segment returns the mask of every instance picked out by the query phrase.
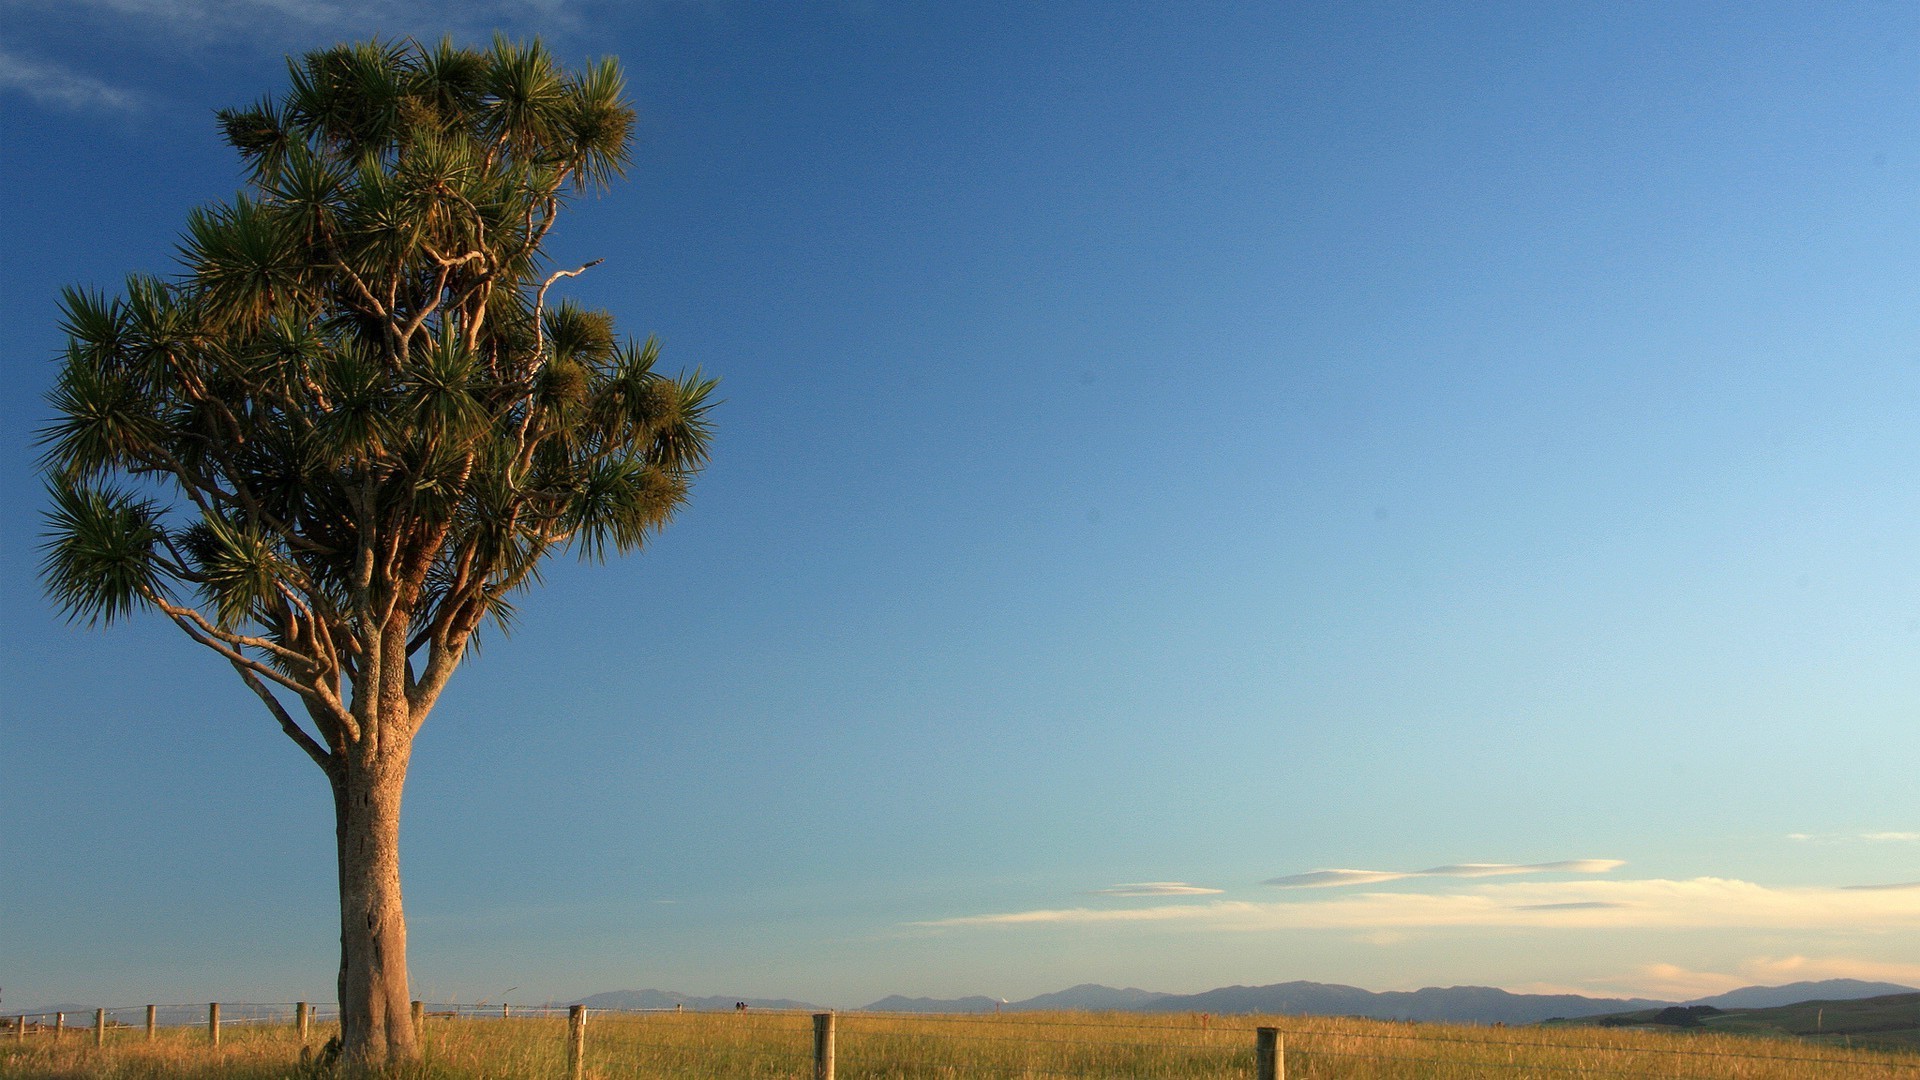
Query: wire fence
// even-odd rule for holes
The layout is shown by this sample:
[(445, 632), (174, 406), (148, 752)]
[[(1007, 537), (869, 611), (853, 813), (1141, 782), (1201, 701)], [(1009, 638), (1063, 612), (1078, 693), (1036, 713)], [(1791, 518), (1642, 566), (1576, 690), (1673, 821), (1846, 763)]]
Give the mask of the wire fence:
[[(515, 1075), (617, 1078), (648, 1076), (914, 1080), (921, 1077), (1089, 1078), (1119, 1076), (1198, 1080), (1217, 1078), (1584, 1077), (1657, 1077), (1663, 1080), (1856, 1077), (1920, 1080), (1920, 1053), (1853, 1047), (1839, 1041), (1794, 1043), (1727, 1035), (1658, 1035), (1615, 1028), (1469, 1028), (1325, 1018), (1139, 1014), (931, 1014), (779, 1010), (589, 1009), (580, 1005), (414, 1002), (413, 1015), (424, 1043), (450, 1065), (463, 1054), (488, 1063), (518, 1054)], [(295, 1040), (304, 1056), (337, 1030), (338, 1005), (294, 1002), (125, 1005), (82, 1012), (21, 1013), (0, 1018), (0, 1039), (79, 1047), (196, 1039), (217, 1049), (225, 1031), (244, 1038)]]

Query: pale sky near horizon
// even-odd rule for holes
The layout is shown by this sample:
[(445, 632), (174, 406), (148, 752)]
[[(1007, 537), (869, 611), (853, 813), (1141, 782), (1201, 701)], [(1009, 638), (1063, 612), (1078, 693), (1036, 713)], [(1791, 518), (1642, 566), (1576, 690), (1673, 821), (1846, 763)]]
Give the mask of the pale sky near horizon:
[(723, 382), (714, 457), (687, 510), (647, 553), (603, 568), (564, 562), (459, 677), (421, 736), (408, 793), (403, 851), (414, 989), (428, 1000), (555, 999), (640, 987), (857, 1006), (887, 994), (1021, 998), (1087, 981), (1173, 992), (1309, 978), (1382, 990), (1458, 984), (1687, 998), (1745, 985), (1843, 976), (1920, 983), (1920, 9), (1904, 4), (1236, 4), (754, 4), (564, 0), (0, 0), (0, 186), (8, 205), (0, 270), (0, 611), (0, 981), (7, 1004), (326, 998), (337, 958), (329, 806), (323, 781), (219, 661), (150, 619), (100, 632), (66, 625), (39, 591), (35, 444), (58, 350), (57, 290), (168, 270), (188, 210), (240, 186), (211, 114), (283, 88), (285, 55), (367, 35), (542, 36), (567, 63), (618, 56), (641, 115), (633, 174), (559, 225), (555, 261), (608, 260), (568, 289)]

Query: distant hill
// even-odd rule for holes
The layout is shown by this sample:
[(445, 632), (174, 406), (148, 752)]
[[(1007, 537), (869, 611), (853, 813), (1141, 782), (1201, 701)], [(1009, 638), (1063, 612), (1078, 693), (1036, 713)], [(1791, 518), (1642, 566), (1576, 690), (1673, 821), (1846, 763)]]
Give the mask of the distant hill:
[(592, 1009), (618, 1010), (625, 1009), (671, 1009), (677, 1006), (696, 1011), (721, 1011), (734, 1009), (742, 1000), (752, 1009), (784, 1009), (820, 1011), (820, 1007), (804, 1002), (787, 999), (767, 999), (726, 996), (695, 997), (675, 992), (649, 989), (599, 993), (575, 1001)]
[[(1376, 993), (1349, 986), (1302, 981), (1253, 987), (1231, 986), (1188, 996), (1087, 984), (999, 1006), (1004, 1011), (1065, 1010), (1295, 1015), (1329, 1015), (1441, 1022), (1526, 1024), (1549, 1018), (1602, 1014), (1671, 1004), (1643, 999), (1599, 999), (1568, 995), (1522, 995), (1487, 987), (1430, 988), (1417, 991)], [(865, 1006), (863, 1012), (978, 1013), (995, 1011), (996, 999), (983, 996), (944, 999), (891, 996)]]
[(977, 995), (954, 999), (938, 999), (922, 997), (911, 998), (898, 995), (892, 995), (862, 1007), (859, 1011), (907, 1013), (974, 1013), (991, 1012), (1002, 1005), (998, 999)]
[(1776, 1007), (1814, 1000), (1841, 1001), (1913, 993), (1920, 989), (1897, 984), (1846, 979), (1833, 979), (1814, 982), (1798, 982), (1775, 987), (1749, 986), (1711, 997), (1696, 999), (1685, 1004), (1708, 1005), (1723, 1009), (1756, 1009)]
[(1006, 1008), (1014, 1010), (1033, 1011), (1077, 1010), (1082, 1011), (1143, 1011), (1150, 1008), (1154, 1002), (1172, 995), (1133, 988), (1118, 989), (1096, 984), (1081, 984), (1061, 991), (1042, 995), (1009, 1004)]
[(1712, 1006), (1639, 1010), (1565, 1021), (1570, 1024), (1615, 1027), (1645, 1027), (1720, 1033), (1787, 1036), (1866, 1047), (1920, 1050), (1920, 991), (1858, 999), (1809, 1000), (1786, 1005), (1751, 1009), (1724, 1009)]
[[(1573, 995), (1518, 994), (1497, 988), (1469, 986), (1431, 987), (1413, 991), (1374, 992), (1346, 985), (1297, 981), (1258, 986), (1232, 986), (1186, 995), (1086, 984), (1005, 1004), (983, 994), (949, 999), (893, 995), (863, 1006), (861, 1011), (909, 1013), (975, 1013), (1059, 1010), (1349, 1016), (1379, 1019), (1478, 1024), (1529, 1024), (1551, 1019), (1578, 1019), (1633, 1014), (1649, 1017), (1668, 1007), (1705, 1006), (1728, 1012), (1776, 1007), (1806, 1001), (1846, 1001), (1913, 992), (1913, 987), (1840, 979), (1772, 987), (1749, 987), (1685, 1003), (1641, 998), (1602, 998)], [(751, 1008), (818, 1010), (818, 1006), (793, 1000), (690, 996), (657, 989), (599, 994), (580, 1000), (591, 1008), (657, 1009), (678, 1006), (698, 1010), (726, 1010), (745, 999)]]
[(976, 995), (953, 999), (942, 999), (893, 995), (864, 1006), (858, 1011), (918, 1013), (979, 1013), (999, 1010), (1008, 1011), (1141, 1011), (1150, 1007), (1151, 1003), (1169, 995), (1132, 988), (1119, 989), (1096, 984), (1082, 984), (1067, 989), (1015, 1002), (1004, 1003), (992, 997)]
[(1256, 987), (1234, 986), (1192, 995), (1168, 995), (1145, 1004), (1144, 1011), (1278, 1014), (1283, 1015), (1332, 1015), (1433, 1022), (1527, 1024), (1554, 1017), (1587, 1016), (1669, 1004), (1645, 999), (1592, 998), (1576, 995), (1515, 994), (1498, 988), (1467, 986), (1386, 992), (1372, 992), (1349, 986), (1298, 981)]
[[(1193, 995), (1165, 995), (1139, 1007), (1147, 1012), (1181, 1011), (1355, 1016), (1437, 1022), (1525, 1024), (1553, 1018), (1573, 1018), (1664, 1007), (1681, 1003), (1648, 999), (1599, 998), (1576, 995), (1515, 994), (1495, 988), (1466, 986), (1377, 993), (1337, 984), (1293, 982), (1257, 987), (1230, 987)], [(1915, 990), (1909, 986), (1838, 979), (1770, 987), (1750, 987), (1684, 1004), (1713, 1006), (1721, 1009), (1763, 1007), (1813, 1000), (1848, 1000)]]

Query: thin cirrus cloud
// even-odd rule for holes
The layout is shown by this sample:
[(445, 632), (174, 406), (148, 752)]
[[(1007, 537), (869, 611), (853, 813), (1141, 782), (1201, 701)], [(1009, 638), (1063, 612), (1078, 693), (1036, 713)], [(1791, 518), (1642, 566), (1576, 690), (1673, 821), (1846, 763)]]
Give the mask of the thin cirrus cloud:
[(1706, 929), (1843, 930), (1920, 928), (1920, 889), (1803, 887), (1777, 888), (1739, 880), (1704, 877), (1695, 879), (1589, 880), (1482, 883), (1447, 892), (1363, 892), (1269, 902), (1217, 901), (1112, 909), (1047, 909), (921, 921), (909, 925), (931, 928), (1155, 924), (1224, 932), (1308, 930), (1384, 930), (1430, 928), (1643, 929)]
[(77, 111), (131, 112), (140, 109), (140, 100), (130, 92), (58, 64), (0, 52), (0, 90), (18, 91), (41, 105)]
[(1416, 871), (1384, 871), (1349, 869), (1324, 869), (1267, 879), (1262, 884), (1287, 888), (1324, 888), (1377, 883), (1414, 878), (1476, 878), (1547, 873), (1597, 874), (1609, 872), (1623, 865), (1624, 860), (1602, 859), (1582, 859), (1532, 864), (1472, 863), (1443, 865)]
[(1859, 833), (1817, 834), (1799, 832), (1787, 834), (1786, 839), (1799, 842), (1826, 843), (1861, 842), (1876, 843), (1909, 843), (1920, 842), (1920, 832), (1906, 831), (1868, 831)]
[(1634, 971), (1592, 980), (1585, 985), (1553, 992), (1630, 996), (1635, 995), (1680, 1001), (1721, 993), (1741, 987), (1826, 979), (1851, 979), (1920, 985), (1920, 964), (1842, 956), (1813, 957), (1794, 955), (1783, 957), (1753, 957), (1740, 962), (1730, 971), (1701, 971), (1669, 963), (1644, 964)]
[[(64, 26), (91, 23), (98, 36), (126, 36), (154, 55), (183, 49), (230, 49), (238, 42), (270, 54), (313, 46), (315, 33), (370, 36), (376, 31), (386, 40), (410, 33), (429, 43), (445, 34), (483, 40), (493, 31), (526, 36), (539, 33), (552, 43), (577, 37), (586, 23), (577, 9), (595, 0), (0, 0), (0, 9), (15, 13), (10, 23), (14, 43), (32, 36), (31, 22), (38, 17)], [(152, 95), (127, 89), (87, 70), (103, 61), (95, 54), (65, 62), (0, 50), (0, 93), (15, 92), (44, 107), (69, 111), (141, 112), (154, 106)]]
[(548, 30), (578, 21), (569, 17), (570, 0), (306, 0), (11, 0), (8, 6), (77, 15), (92, 15), (103, 20), (135, 20), (146, 27), (169, 29), (190, 39), (244, 35), (255, 39), (263, 31), (378, 28), (387, 35), (411, 30), (423, 33), (521, 24)]
[(1124, 897), (1183, 896), (1220, 894), (1223, 890), (1178, 882), (1143, 882), (1141, 883), (1119, 884), (1090, 891), (1094, 894)]

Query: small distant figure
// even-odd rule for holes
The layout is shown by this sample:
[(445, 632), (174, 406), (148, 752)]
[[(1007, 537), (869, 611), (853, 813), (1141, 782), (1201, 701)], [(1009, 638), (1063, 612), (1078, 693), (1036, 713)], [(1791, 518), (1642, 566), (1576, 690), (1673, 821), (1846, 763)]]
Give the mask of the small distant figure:
[(737, 1001), (735, 1006), (736, 1012), (743, 1012), (747, 1011), (748, 1007), (747, 1003), (743, 1001)]

